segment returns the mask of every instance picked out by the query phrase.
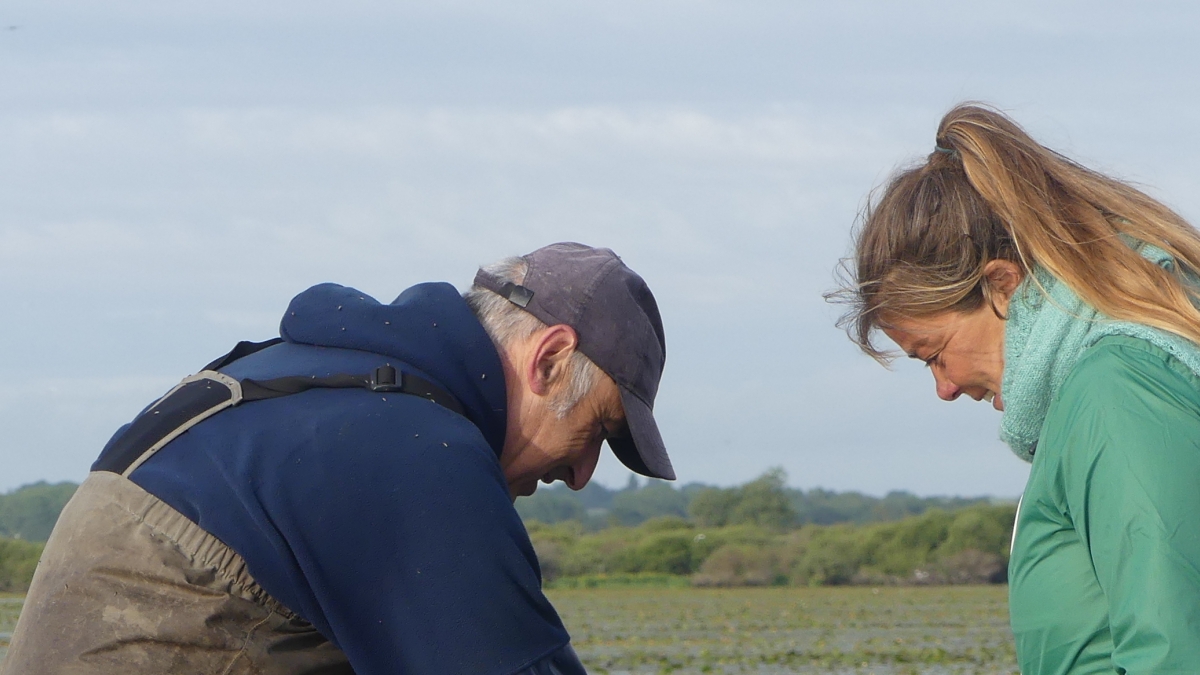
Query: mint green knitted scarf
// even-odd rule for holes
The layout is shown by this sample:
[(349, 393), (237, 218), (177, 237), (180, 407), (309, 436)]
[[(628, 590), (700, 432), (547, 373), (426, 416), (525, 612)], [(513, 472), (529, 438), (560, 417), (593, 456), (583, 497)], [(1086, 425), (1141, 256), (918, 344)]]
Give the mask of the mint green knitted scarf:
[[(1200, 350), (1195, 343), (1165, 331), (1139, 324), (1111, 320), (1083, 301), (1065, 284), (1037, 267), (1018, 287), (1009, 305), (1005, 333), (1005, 366), (1002, 385), (1004, 408), (999, 435), (1018, 457), (1028, 462), (1032, 461), (1048, 408), (1079, 357), (1101, 338), (1110, 335), (1124, 335), (1143, 339), (1161, 348), (1200, 376)], [(1144, 243), (1138, 250), (1144, 257), (1169, 270), (1174, 269), (1175, 261), (1164, 250)]]

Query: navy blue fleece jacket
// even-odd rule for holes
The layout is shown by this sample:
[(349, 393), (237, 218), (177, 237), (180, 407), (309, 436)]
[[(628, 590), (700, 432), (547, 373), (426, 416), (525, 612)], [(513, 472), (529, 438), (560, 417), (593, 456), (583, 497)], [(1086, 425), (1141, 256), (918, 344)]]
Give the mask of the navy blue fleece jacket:
[(329, 284), (314, 287), (294, 298), (280, 325), (284, 342), (231, 363), (222, 371), (236, 378), (266, 379), (294, 375), (366, 374), (384, 363), (427, 378), (453, 394), (467, 411), (465, 417), (416, 396), (355, 389), (317, 389), (281, 398), (250, 402), (218, 414), (181, 435), (132, 473), (131, 478), (243, 555), (253, 576), (268, 593), (310, 622), (345, 653), (357, 673), (515, 674), (551, 661), (569, 637), (541, 589), (537, 561), (525, 529), (513, 507), (499, 462), (506, 424), (505, 384), (499, 356), (484, 330), (453, 286), (432, 282), (411, 288), (387, 305), (353, 289)]

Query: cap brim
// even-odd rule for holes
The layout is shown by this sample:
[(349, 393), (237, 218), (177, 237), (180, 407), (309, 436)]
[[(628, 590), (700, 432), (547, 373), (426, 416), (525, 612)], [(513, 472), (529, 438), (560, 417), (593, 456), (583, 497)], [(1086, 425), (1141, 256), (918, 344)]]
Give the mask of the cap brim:
[(623, 387), (619, 387), (627, 424), (630, 434), (629, 438), (608, 438), (609, 446), (621, 462), (632, 471), (644, 476), (668, 480), (675, 480), (676, 476), (650, 407)]

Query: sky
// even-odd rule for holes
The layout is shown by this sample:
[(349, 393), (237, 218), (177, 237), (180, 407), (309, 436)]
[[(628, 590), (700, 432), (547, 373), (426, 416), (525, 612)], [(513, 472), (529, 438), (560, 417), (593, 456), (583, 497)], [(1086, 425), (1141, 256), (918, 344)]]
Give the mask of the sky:
[[(241, 340), (271, 338), (292, 295), (326, 280), (353, 286), (386, 302), (414, 283), (442, 279), (464, 290), (479, 265), (561, 240), (611, 247), (649, 282), (663, 312), (669, 356), (655, 412), (681, 481), (736, 485), (778, 466), (798, 488), (1013, 497), (1021, 492), (1029, 469), (997, 440), (999, 414), (982, 402), (941, 402), (921, 364), (897, 362), (890, 372), (859, 352), (834, 325), (842, 309), (824, 301), (867, 195), (896, 170), (931, 152), (939, 117), (961, 100), (986, 100), (1009, 113), (1039, 140), (1083, 163), (1139, 185), (1195, 221), (1200, 218), (1199, 43), (1193, 37), (1200, 11), (1192, 3), (675, 1), (523, 2), (280, 1), (180, 3), (11, 0), (0, 6), (0, 283), (3, 287), (0, 376), (0, 492), (37, 480), (80, 480), (112, 432), (176, 382)], [(629, 473), (607, 454), (595, 478), (610, 487), (624, 483)]]

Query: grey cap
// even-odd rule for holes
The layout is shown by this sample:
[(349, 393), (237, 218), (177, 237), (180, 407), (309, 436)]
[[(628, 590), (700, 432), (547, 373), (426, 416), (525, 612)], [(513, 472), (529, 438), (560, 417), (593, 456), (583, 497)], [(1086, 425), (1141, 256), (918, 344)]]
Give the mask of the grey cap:
[(548, 325), (565, 324), (576, 330), (580, 351), (618, 384), (631, 438), (609, 438), (609, 446), (626, 467), (641, 475), (670, 480), (676, 477), (652, 412), (665, 360), (665, 339), (661, 318), (653, 295), (642, 278), (626, 266), (614, 252), (606, 248), (594, 248), (576, 243), (560, 243), (547, 246), (522, 257), (529, 269), (520, 284), (502, 280), (480, 269), (473, 284), (498, 293)]

